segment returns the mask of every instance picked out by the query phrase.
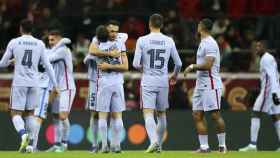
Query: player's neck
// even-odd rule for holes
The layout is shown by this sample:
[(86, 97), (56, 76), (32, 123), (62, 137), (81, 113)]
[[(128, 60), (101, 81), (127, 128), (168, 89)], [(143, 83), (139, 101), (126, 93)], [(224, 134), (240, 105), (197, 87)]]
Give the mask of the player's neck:
[(153, 28), (149, 31), (152, 33), (160, 33), (161, 32), (160, 29), (155, 29)]
[(201, 40), (206, 38), (210, 36), (210, 34), (206, 32), (202, 32), (201, 35)]
[(24, 35), (29, 35), (30, 37), (31, 33), (21, 33), (22, 37)]

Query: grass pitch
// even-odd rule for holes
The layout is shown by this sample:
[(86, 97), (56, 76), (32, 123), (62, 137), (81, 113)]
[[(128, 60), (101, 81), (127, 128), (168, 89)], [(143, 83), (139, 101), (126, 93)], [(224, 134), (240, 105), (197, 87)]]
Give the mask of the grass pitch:
[(280, 152), (269, 151), (255, 152), (243, 152), (231, 151), (225, 154), (223, 154), (213, 151), (211, 153), (207, 154), (200, 154), (194, 153), (190, 151), (163, 151), (162, 153), (158, 154), (155, 153), (153, 154), (144, 153), (144, 151), (125, 151), (121, 154), (113, 154), (111, 153), (107, 154), (103, 154), (99, 153), (95, 154), (90, 153), (87, 151), (69, 151), (62, 153), (51, 153), (41, 152), (30, 154), (25, 153), (23, 154), (13, 151), (0, 151), (0, 158), (280, 158)]

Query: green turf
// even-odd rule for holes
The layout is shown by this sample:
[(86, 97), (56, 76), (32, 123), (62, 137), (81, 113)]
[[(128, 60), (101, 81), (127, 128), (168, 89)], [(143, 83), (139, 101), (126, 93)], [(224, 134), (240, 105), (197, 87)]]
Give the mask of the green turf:
[(145, 153), (142, 151), (125, 151), (121, 154), (111, 154), (113, 153), (106, 154), (97, 153), (99, 154), (92, 154), (86, 151), (68, 151), (64, 153), (49, 153), (41, 152), (30, 154), (22, 154), (17, 152), (5, 151), (0, 151), (0, 158), (154, 158), (152, 157), (159, 158), (280, 158), (280, 152), (267, 151), (263, 152), (247, 152), (245, 153), (233, 151), (226, 154), (222, 154), (215, 152), (215, 151), (208, 154), (201, 154), (193, 153), (190, 151), (165, 151), (159, 154), (149, 154)]

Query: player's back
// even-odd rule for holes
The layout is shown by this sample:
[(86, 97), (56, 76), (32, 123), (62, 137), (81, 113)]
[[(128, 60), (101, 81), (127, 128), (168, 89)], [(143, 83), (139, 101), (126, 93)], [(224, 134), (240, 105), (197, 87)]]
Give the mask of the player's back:
[(197, 73), (196, 88), (201, 89), (219, 89), (223, 87), (222, 85), (222, 81), (219, 72), (220, 74), (220, 54), (219, 47), (217, 43), (213, 37), (209, 36), (201, 40), (199, 47), (197, 51), (197, 55), (196, 62), (197, 64), (201, 64), (205, 62), (205, 58), (206, 56), (210, 56), (215, 58), (214, 62), (210, 70), (206, 71), (198, 70)]
[[(104, 71), (98, 70), (98, 76), (99, 76), (103, 85), (108, 85), (121, 84), (124, 82), (123, 79), (123, 75), (121, 72), (115, 71)], [(106, 41), (108, 42), (103, 42), (99, 44), (98, 48), (103, 51), (111, 51), (115, 49), (116, 49), (121, 52), (125, 44), (119, 41)], [(121, 57), (114, 58), (110, 57), (97, 57), (96, 62), (96, 63), (100, 63), (105, 62), (111, 64), (118, 64), (122, 62)]]
[[(262, 90), (267, 89), (267, 91), (271, 92), (272, 89), (277, 89), (277, 92), (280, 92), (279, 87), (280, 87), (279, 82), (279, 77), (278, 66), (276, 60), (273, 55), (267, 52), (261, 57), (260, 62), (260, 67), (261, 77), (260, 75), (261, 83), (261, 88), (264, 89)], [(277, 87), (272, 87), (272, 86), (276, 86)], [(273, 83), (274, 82), (276, 83)]]
[(69, 48), (64, 45), (61, 45), (57, 47), (52, 48), (50, 54), (50, 60), (53, 64), (54, 69), (56, 77), (56, 80), (58, 84), (60, 90), (76, 89), (74, 80), (73, 67), (73, 63), (72, 54)]
[(142, 46), (142, 56), (143, 74), (141, 84), (143, 86), (167, 87), (168, 85), (168, 63), (171, 53), (174, 43), (174, 41), (169, 37), (161, 33), (151, 33), (147, 35), (139, 38), (140, 46), (141, 48)]
[(11, 41), (8, 46), (8, 49), (11, 49), (13, 55), (15, 59), (15, 68), (14, 73), (13, 86), (14, 86), (37, 87), (38, 83), (38, 66), (41, 56), (41, 54), (45, 52), (44, 51), (45, 47), (42, 41), (35, 38), (30, 35), (23, 35), (20, 37), (16, 38), (12, 40)]

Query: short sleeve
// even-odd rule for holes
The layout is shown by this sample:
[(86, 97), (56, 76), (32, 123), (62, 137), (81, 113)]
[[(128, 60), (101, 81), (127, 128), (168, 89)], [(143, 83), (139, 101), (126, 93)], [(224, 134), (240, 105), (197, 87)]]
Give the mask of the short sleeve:
[(217, 56), (218, 51), (219, 47), (218, 49), (217, 46), (212, 43), (205, 43), (204, 46), (205, 56), (211, 56), (216, 58)]

